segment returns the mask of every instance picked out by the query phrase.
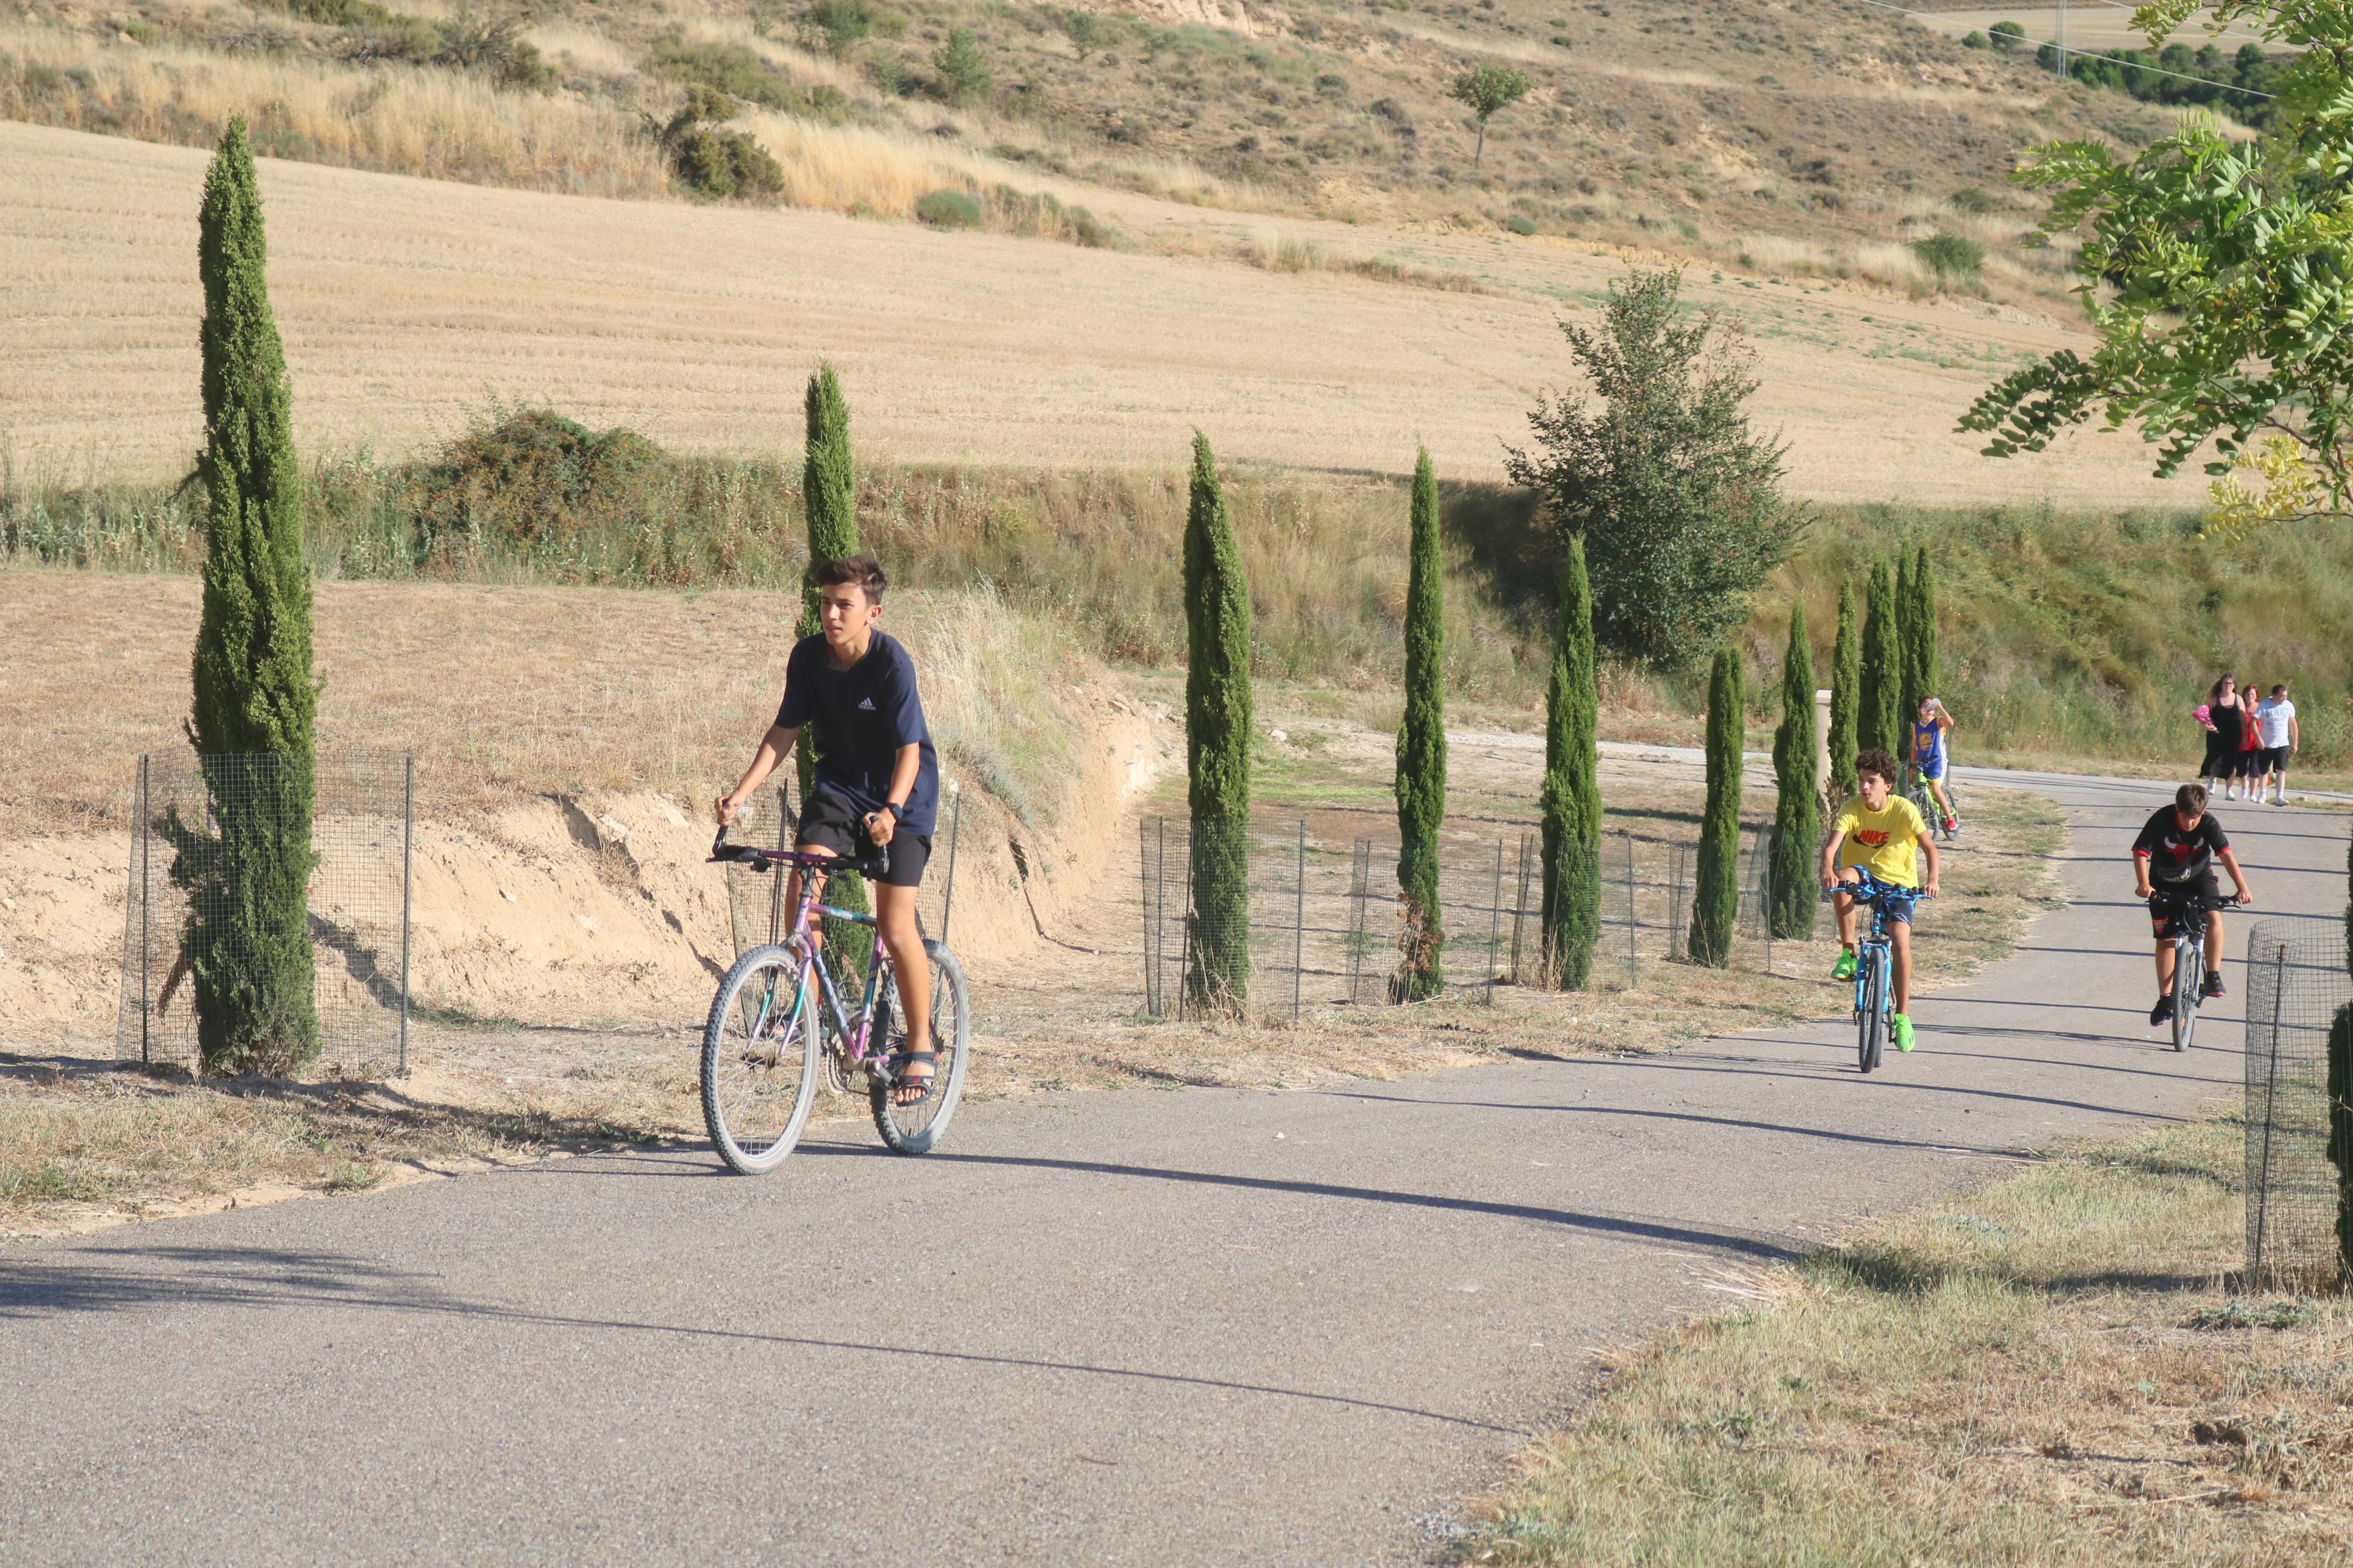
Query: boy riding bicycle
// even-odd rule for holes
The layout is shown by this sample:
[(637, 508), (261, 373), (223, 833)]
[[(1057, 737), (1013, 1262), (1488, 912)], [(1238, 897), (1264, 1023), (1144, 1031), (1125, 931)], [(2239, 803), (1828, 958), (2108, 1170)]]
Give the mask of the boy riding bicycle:
[(2173, 805), (2151, 816), (2132, 847), (2137, 897), (2148, 901), (2154, 929), (2158, 998), (2148, 1017), (2153, 1028), (2174, 1015), (2172, 994), (2175, 949), (2168, 929), (2174, 917), (2204, 918), (2206, 973), (2201, 995), (2211, 999), (2226, 994), (2222, 975), (2223, 929), (2220, 910), (2210, 906), (2221, 897), (2213, 868), (2218, 858), (2232, 878), (2237, 905), (2251, 903), (2252, 892), (2218, 819), (2206, 810), (2210, 794), (2203, 785), (2189, 784), (2180, 786)]
[[(875, 884), (877, 930), (892, 961), (906, 1030), (906, 1063), (893, 1097), (900, 1105), (920, 1105), (930, 1094), (938, 1058), (929, 1037), (931, 974), (916, 917), (917, 889), (930, 857), (938, 795), (937, 762), (920, 701), (913, 663), (899, 641), (875, 630), (888, 578), (873, 558), (859, 555), (820, 563), (812, 574), (820, 590), (821, 635), (802, 638), (789, 654), (781, 708), (735, 788), (713, 803), (720, 825), (729, 825), (760, 784), (788, 757), (802, 729), (815, 724), (814, 783), (799, 814), (797, 850), (831, 858), (858, 854), (860, 839), (889, 851), (889, 868)], [(796, 907), (801, 894), (796, 871), (786, 898)]]
[(1942, 817), (1942, 825), (1948, 837), (1957, 833), (1958, 819), (1945, 783), (1949, 765), (1948, 738), (1957, 726), (1938, 698), (1930, 697), (1924, 699), (1913, 731), (1909, 761), (1920, 780), (1926, 784)]
[[(1894, 890), (1884, 893), (1893, 960), (1894, 1010), (1889, 1035), (1900, 1052), (1913, 1049), (1915, 1031), (1908, 1016), (1911, 978), (1910, 928), (1915, 897), (1922, 891), (1934, 898), (1938, 892), (1939, 856), (1926, 824), (1913, 803), (1894, 794), (1898, 765), (1883, 750), (1872, 747), (1856, 757), (1858, 793), (1840, 811), (1819, 863), (1821, 885), (1831, 891), (1842, 952), (1833, 971), (1834, 979), (1852, 980), (1857, 972), (1857, 906), (1867, 898), (1862, 872)], [(1920, 867), (1923, 855), (1926, 860), (1925, 886)]]

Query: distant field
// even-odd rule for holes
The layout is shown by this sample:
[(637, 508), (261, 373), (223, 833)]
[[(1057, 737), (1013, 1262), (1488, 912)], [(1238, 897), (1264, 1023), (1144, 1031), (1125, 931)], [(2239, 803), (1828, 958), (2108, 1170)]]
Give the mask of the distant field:
[[(1925, 25), (1948, 37), (1960, 37), (1972, 31), (1988, 32), (1997, 22), (2016, 21), (2031, 43), (2038, 44), (2057, 39), (2060, 8), (2052, 4), (2024, 6), (1954, 8), (1935, 7), (1936, 16), (1920, 18)], [(2134, 8), (2095, 2), (2065, 8), (2066, 40), (2070, 50), (2147, 49), (2147, 37), (2133, 26)], [(2200, 11), (2173, 35), (2173, 39), (2196, 47), (2213, 41), (2228, 54), (2245, 42), (2263, 42), (2260, 36), (2240, 23), (2218, 37), (2210, 34), (2211, 11)]]
[[(862, 449), (908, 459), (1166, 466), (1201, 427), (1229, 460), (1395, 473), (1425, 441), (1446, 474), (1473, 479), (1500, 473), (1499, 438), (1521, 439), (1533, 396), (1567, 376), (1555, 317), (1587, 309), (1626, 262), (1576, 244), (1293, 222), (1281, 231), (1336, 256), (1378, 257), (1476, 276), (1493, 293), (1446, 292), (1324, 272), (1292, 275), (1185, 256), (1116, 254), (993, 236), (944, 234), (806, 211), (752, 211), (559, 197), (265, 160), (274, 289), (295, 381), (297, 437), (311, 449), (413, 450), (491, 395), (549, 399), (583, 420), (628, 423), (686, 449), (769, 451), (797, 445), (803, 379), (821, 354), (843, 369)], [(183, 473), (198, 440), (194, 218), (205, 156), (194, 151), (9, 123), (0, 131), (0, 434), (19, 469), (71, 479)], [(2085, 437), (2041, 460), (1987, 462), (1950, 424), (1978, 389), (2018, 361), (2068, 341), (2056, 326), (2006, 308), (1694, 271), (1693, 300), (1742, 314), (1759, 353), (1760, 415), (1787, 430), (1796, 488), (1821, 499), (2188, 504), (2196, 483), (2157, 484), (2130, 437)]]

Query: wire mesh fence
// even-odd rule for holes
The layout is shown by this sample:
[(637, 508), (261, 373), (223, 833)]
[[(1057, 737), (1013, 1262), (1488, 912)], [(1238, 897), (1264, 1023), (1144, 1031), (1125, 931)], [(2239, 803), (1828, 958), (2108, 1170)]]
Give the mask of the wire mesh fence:
[[(736, 956), (756, 946), (776, 943), (789, 929), (794, 911), (786, 904), (789, 877), (730, 862), (724, 868)], [(930, 861), (918, 891), (917, 922), (926, 936), (944, 942), (949, 941), (962, 809), (962, 794), (952, 787), (943, 790)], [(754, 795), (728, 830), (732, 842), (789, 851), (798, 819), (787, 785), (780, 784)], [(870, 948), (862, 938), (852, 943), (860, 959)], [(839, 885), (829, 884), (828, 900), (839, 906)]]
[(209, 1058), (217, 1068), (310, 1069), (332, 1077), (373, 1078), (406, 1071), (414, 765), (408, 752), (333, 752), (307, 763), (269, 754), (199, 757), (191, 752), (141, 756), (136, 775), (116, 1046), (118, 1058), (194, 1070)]
[(2341, 928), (2300, 921), (2267, 920), (2254, 925), (2248, 944), (2245, 1079), (2246, 1253), (2248, 1279), (2256, 1288), (2325, 1289), (2339, 1280), (2338, 1206), (2341, 1179), (2338, 1161), (2353, 1162), (2353, 1126), (2333, 1137), (2328, 1059), (2331, 1032), (2341, 1016), (2353, 1027), (2353, 977), (2348, 974), (2346, 940)]
[[(1356, 836), (1345, 849), (1313, 834), (1305, 820), (1218, 828), (1215, 841), (1185, 818), (1148, 817), (1140, 825), (1145, 1013), (1160, 1019), (1212, 1012), (1296, 1016), (1306, 1006), (1400, 1001), (1409, 929), (1398, 890), (1402, 844), (1394, 837)], [(1547, 984), (1564, 960), (1545, 919), (1548, 877), (1557, 903), (1579, 877), (1599, 889), (1587, 985), (1606, 989), (1639, 988), (1645, 967), (1684, 959), (1697, 842), (1626, 830), (1606, 835), (1598, 849), (1568, 846), (1547, 868), (1539, 831), (1514, 826), (1499, 835), (1451, 834), (1438, 845), (1440, 951), (1444, 992), (1492, 1000), (1499, 985)], [(1730, 961), (1736, 967), (1770, 971), (1774, 946), (1765, 910), (1771, 879), (1770, 827), (1748, 834), (1740, 851), (1741, 905)], [(1220, 879), (1205, 899), (1198, 879), (1204, 868)]]

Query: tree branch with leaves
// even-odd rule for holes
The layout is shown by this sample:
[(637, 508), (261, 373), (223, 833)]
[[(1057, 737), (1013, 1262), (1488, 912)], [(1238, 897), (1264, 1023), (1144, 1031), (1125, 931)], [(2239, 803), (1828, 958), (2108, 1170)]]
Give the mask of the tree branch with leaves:
[[(1962, 429), (1989, 435), (1988, 457), (2043, 450), (2061, 431), (2099, 417), (2109, 428), (2134, 426), (2157, 450), (2154, 472), (2167, 478), (2204, 450), (2213, 507), (2208, 535), (2232, 539), (2272, 522), (2353, 516), (2353, 0), (2220, 0), (2206, 19), (2211, 30), (2234, 26), (2295, 51), (2271, 127), (2250, 142), (2232, 142), (2211, 118), (2198, 116), (2126, 161), (2095, 142), (2054, 142), (2030, 150), (2012, 180), (2052, 195), (2039, 237), (2080, 237), (2077, 286), (2100, 342), (2089, 355), (2062, 349), (1984, 392), (1959, 423)], [(2156, 47), (2199, 12), (2201, 0), (2158, 0), (2137, 10), (2133, 22)]]

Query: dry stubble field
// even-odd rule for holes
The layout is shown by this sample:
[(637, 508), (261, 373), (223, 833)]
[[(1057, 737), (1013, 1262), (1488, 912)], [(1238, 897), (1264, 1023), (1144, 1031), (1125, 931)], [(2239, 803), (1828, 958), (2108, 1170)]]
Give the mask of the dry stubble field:
[[(1336, 256), (1380, 256), (1480, 279), (1491, 293), (1448, 292), (1325, 272), (1287, 275), (1205, 258), (1089, 251), (1052, 242), (932, 231), (802, 210), (745, 211), (537, 195), (265, 160), (273, 293), (294, 379), (297, 438), (313, 451), (368, 442), (391, 454), (450, 433), (489, 395), (546, 400), (592, 423), (628, 423), (681, 447), (765, 452), (797, 445), (804, 377), (821, 355), (844, 370), (862, 448), (907, 459), (1173, 467), (1198, 426), (1229, 461), (1398, 472), (1420, 441), (1449, 476), (1492, 477), (1537, 393), (1568, 376), (1556, 318), (1586, 310), (1626, 260), (1576, 243), (1297, 222), (1282, 227)], [(69, 481), (184, 473), (198, 439), (195, 222), (202, 153), (11, 123), (0, 126), (1, 436), (22, 468)], [(1973, 301), (1908, 300), (1861, 287), (1744, 279), (1693, 271), (1693, 300), (1743, 315), (1759, 355), (1757, 413), (1788, 435), (1794, 488), (1818, 499), (2190, 504), (2198, 484), (2153, 481), (2140, 443), (2120, 436), (2075, 437), (2047, 458), (1992, 463), (1951, 425), (1976, 392), (2014, 363), (2070, 340), (2061, 323)], [(1126, 197), (1124, 220), (1229, 229), (1236, 217)]]

